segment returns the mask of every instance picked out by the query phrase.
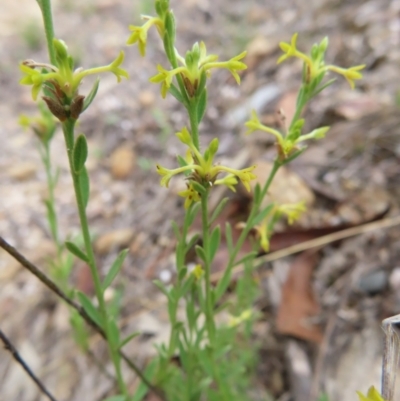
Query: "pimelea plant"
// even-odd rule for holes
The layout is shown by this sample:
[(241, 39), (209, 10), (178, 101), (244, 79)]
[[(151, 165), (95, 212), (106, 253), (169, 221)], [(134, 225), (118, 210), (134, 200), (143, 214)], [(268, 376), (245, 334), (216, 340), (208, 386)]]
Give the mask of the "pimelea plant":
[[(76, 133), (75, 128), (80, 116), (94, 100), (99, 83), (98, 79), (88, 94), (79, 94), (79, 84), (87, 75), (111, 72), (120, 80), (129, 76), (121, 66), (125, 56), (122, 51), (110, 65), (88, 69), (76, 68), (65, 42), (54, 37), (50, 0), (37, 0), (43, 15), (50, 62), (24, 61), (20, 66), (23, 76), (20, 83), (31, 86), (33, 100), (40, 95), (48, 107), (41, 106), (43, 129), (37, 132), (43, 146), (43, 162), (49, 172), (49, 141), (54, 133), (53, 116), (60, 122), (64, 136), (84, 243), (83, 249), (73, 242), (65, 242), (65, 249), (88, 264), (93, 280), (97, 305), (81, 292), (77, 296), (85, 312), (103, 333), (106, 340), (118, 383), (118, 392), (107, 401), (138, 401), (144, 397), (148, 388), (157, 389), (160, 398), (171, 401), (236, 401), (250, 399), (249, 391), (256, 359), (256, 348), (251, 340), (252, 325), (257, 316), (252, 307), (257, 291), (257, 285), (253, 277), (254, 261), (260, 247), (267, 251), (274, 224), (281, 216), (286, 216), (290, 225), (305, 210), (304, 204), (288, 205), (271, 204), (265, 207), (262, 202), (278, 170), (301, 154), (306, 149), (303, 142), (324, 137), (330, 127), (321, 127), (303, 134), (304, 120), (301, 116), (306, 104), (335, 80), (325, 80), (328, 73), (333, 72), (345, 77), (353, 89), (355, 80), (361, 79), (362, 65), (346, 69), (324, 63), (328, 42), (327, 37), (312, 47), (310, 55), (297, 50), (297, 34), (293, 35), (291, 42), (279, 44), (284, 54), (278, 59), (278, 64), (293, 56), (303, 61), (302, 81), (298, 94), (295, 114), (290, 122), (282, 121), (281, 130), (263, 125), (254, 111), (246, 125), (249, 134), (259, 129), (275, 137), (277, 151), (272, 170), (266, 182), (255, 186), (252, 206), (247, 219), (240, 224), (241, 232), (239, 238), (234, 242), (230, 223), (225, 223), (224, 234), (216, 221), (229, 199), (223, 199), (213, 211), (209, 208), (209, 196), (216, 186), (225, 186), (234, 192), (239, 184), (251, 191), (250, 182), (255, 179), (254, 165), (239, 170), (218, 163), (218, 138), (214, 138), (202, 150), (199, 127), (207, 107), (207, 88), (213, 69), (226, 69), (240, 85), (240, 72), (246, 69), (244, 52), (226, 61), (220, 61), (218, 55), (208, 54), (205, 43), (196, 43), (182, 56), (175, 46), (176, 31), (174, 15), (167, 0), (154, 0), (156, 17), (144, 16), (143, 26), (129, 26), (132, 33), (127, 41), (128, 46), (137, 43), (141, 55), (145, 56), (148, 30), (154, 25), (163, 43), (167, 65), (157, 65), (157, 72), (149, 81), (160, 85), (162, 98), (171, 93), (188, 113), (188, 126), (181, 127), (176, 136), (186, 147), (186, 153), (178, 155), (176, 167), (156, 166), (163, 187), (167, 187), (172, 178), (185, 179), (186, 189), (179, 194), (184, 200), (185, 217), (181, 227), (173, 223), (176, 240), (176, 281), (169, 287), (158, 281), (154, 283), (166, 295), (170, 327), (169, 342), (158, 346), (158, 355), (149, 365), (144, 374), (133, 367), (143, 380), (135, 394), (130, 394), (122, 373), (120, 350), (135, 334), (122, 339), (116, 318), (107, 309), (104, 293), (119, 272), (127, 252), (121, 251), (105, 278), (100, 277), (94, 255), (86, 211), (89, 200), (89, 177), (85, 167), (88, 151), (85, 135)], [(64, 245), (59, 241), (53, 194), (56, 179), (49, 173), (49, 198), (46, 203), (50, 228), (60, 256)], [(211, 270), (223, 234), (230, 253), (222, 275), (214, 286), (211, 281)], [(244, 266), (244, 273), (236, 285), (234, 297), (227, 301), (227, 292), (234, 267), (240, 264)], [(256, 233), (255, 249), (243, 257), (238, 255), (245, 241), (251, 233)], [(199, 263), (190, 269), (186, 261), (187, 254), (194, 246)], [(201, 221), (201, 234), (190, 236), (190, 230), (197, 216)], [(230, 318), (226, 323), (219, 323), (219, 314), (224, 310), (228, 311)], [(373, 390), (367, 397), (360, 395), (361, 400), (377, 400)], [(177, 312), (184, 309), (184, 317)]]

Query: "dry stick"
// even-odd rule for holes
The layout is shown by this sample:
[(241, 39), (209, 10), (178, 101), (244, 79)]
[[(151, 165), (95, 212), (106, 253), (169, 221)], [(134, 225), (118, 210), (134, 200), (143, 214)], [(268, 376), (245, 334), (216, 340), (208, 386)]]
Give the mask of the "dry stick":
[[(50, 279), (38, 268), (28, 260), (12, 246), (0, 236), (0, 247), (2, 248), (19, 262), (24, 267), (28, 270), (52, 291), (74, 309), (77, 310), (81, 317), (96, 331), (106, 340), (107, 340), (105, 333), (102, 328), (95, 323), (80, 305), (70, 298)], [(138, 367), (120, 350), (119, 353), (124, 360), (128, 365), (138, 376), (148, 388), (158, 395), (161, 399), (165, 399), (161, 391), (151, 384)]]
[[(266, 255), (256, 258), (257, 263), (256, 268), (260, 267), (264, 263), (276, 260), (305, 250), (324, 245), (343, 239), (379, 229), (395, 226), (400, 224), (400, 215), (398, 216), (391, 217), (354, 227), (340, 231), (311, 240), (300, 243), (275, 252), (272, 252)], [(244, 266), (242, 265), (238, 265), (233, 270), (231, 275), (243, 272)], [(215, 281), (221, 278), (223, 272), (218, 272), (211, 275), (211, 280)]]
[(28, 365), (24, 360), (19, 354), (17, 350), (11, 342), (4, 333), (0, 329), (0, 338), (4, 344), (4, 348), (10, 352), (13, 357), (22, 367), (25, 371), (37, 385), (42, 393), (46, 395), (51, 401), (57, 401), (47, 389), (40, 379), (36, 376)]
[(400, 315), (397, 315), (383, 320), (382, 324), (385, 335), (382, 368), (382, 388), (381, 390), (383, 398), (387, 401), (394, 401), (396, 378), (400, 354), (400, 343), (398, 335), (395, 329), (398, 324), (400, 324)]

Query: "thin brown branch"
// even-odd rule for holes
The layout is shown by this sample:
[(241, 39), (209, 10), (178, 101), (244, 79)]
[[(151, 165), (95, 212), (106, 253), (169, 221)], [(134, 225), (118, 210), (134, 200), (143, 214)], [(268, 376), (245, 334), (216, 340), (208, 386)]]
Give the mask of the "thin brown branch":
[[(107, 341), (106, 335), (103, 329), (94, 322), (81, 306), (69, 297), (48, 277), (36, 266), (24, 257), (19, 251), (0, 236), (0, 247), (4, 249), (9, 254), (14, 258), (25, 268), (38, 278), (43, 284), (74, 309), (77, 310), (81, 317), (97, 332)], [(119, 353), (128, 366), (132, 369), (148, 388), (159, 396), (162, 400), (166, 400), (160, 389), (156, 388), (144, 375), (138, 366), (134, 362), (130, 360), (121, 349)]]
[(47, 396), (51, 401), (58, 401), (49, 391), (38, 377), (34, 373), (29, 366), (20, 355), (17, 350), (11, 342), (4, 333), (4, 332), (0, 330), (0, 338), (2, 341), (6, 350), (9, 351), (12, 356), (18, 364), (20, 364), (23, 369), (28, 375), (35, 383), (43, 394)]

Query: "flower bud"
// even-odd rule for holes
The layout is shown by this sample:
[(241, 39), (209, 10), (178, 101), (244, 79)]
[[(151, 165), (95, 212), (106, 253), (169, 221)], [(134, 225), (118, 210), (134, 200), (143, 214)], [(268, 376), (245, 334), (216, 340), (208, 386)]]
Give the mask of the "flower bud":
[(52, 98), (47, 96), (43, 96), (42, 98), (46, 103), (48, 107), (52, 114), (62, 122), (66, 121), (68, 117), (67, 112), (60, 102)]

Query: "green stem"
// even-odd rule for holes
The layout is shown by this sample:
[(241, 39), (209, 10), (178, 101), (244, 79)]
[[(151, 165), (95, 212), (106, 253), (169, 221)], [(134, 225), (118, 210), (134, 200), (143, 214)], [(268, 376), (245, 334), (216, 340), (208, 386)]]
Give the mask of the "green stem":
[(253, 221), (259, 211), (263, 200), (278, 170), (282, 165), (279, 161), (275, 160), (273, 167), (268, 178), (261, 191), (261, 194), (257, 202), (253, 204), (250, 214), (247, 220), (246, 224), (241, 233), (237, 241), (231, 254), (230, 254), (226, 269), (224, 275), (230, 275), (235, 264), (236, 258), (238, 253), (242, 247), (249, 233), (253, 227)]
[(75, 193), (81, 227), (87, 256), (89, 261), (88, 263), (93, 281), (96, 295), (102, 320), (102, 325), (106, 335), (110, 356), (113, 362), (120, 391), (124, 395), (128, 398), (128, 391), (122, 375), (120, 359), (117, 349), (113, 346), (109, 340), (110, 336), (110, 323), (100, 279), (90, 236), (88, 221), (87, 219), (83, 195), (79, 180), (79, 174), (74, 173), (73, 162), (74, 128), (75, 124), (75, 120), (69, 119), (62, 124), (69, 162)]
[(205, 275), (204, 274), (205, 282), (205, 291), (206, 311), (205, 315), (206, 319), (206, 324), (209, 340), (209, 344), (213, 347), (215, 340), (215, 331), (216, 331), (214, 319), (213, 308), (213, 303), (211, 289), (211, 260), (209, 260), (210, 248), (209, 224), (208, 221), (208, 191), (205, 191), (201, 198), (202, 225), (203, 243), (203, 247), (205, 255), (204, 267)]
[(193, 98), (190, 102), (188, 109), (191, 127), (191, 134), (193, 142), (196, 148), (200, 151), (200, 146), (199, 137), (198, 126), (197, 105), (198, 107), (197, 102), (195, 98)]
[(54, 29), (52, 16), (51, 5), (51, 0), (37, 0), (39, 7), (40, 7), (44, 24), (46, 39), (48, 49), (48, 53), (51, 64), (56, 66), (57, 64), (56, 56), (53, 44), (54, 34)]
[(61, 254), (62, 246), (59, 239), (59, 235), (58, 222), (56, 213), (55, 208), (55, 197), (54, 195), (56, 178), (52, 174), (51, 162), (50, 151), (50, 144), (47, 142), (43, 144), (44, 150), (43, 161), (45, 168), (48, 192), (48, 206), (51, 210), (51, 216), (49, 219), (49, 224), (52, 238), (55, 243), (57, 247), (57, 256), (60, 263), (61, 261)]

